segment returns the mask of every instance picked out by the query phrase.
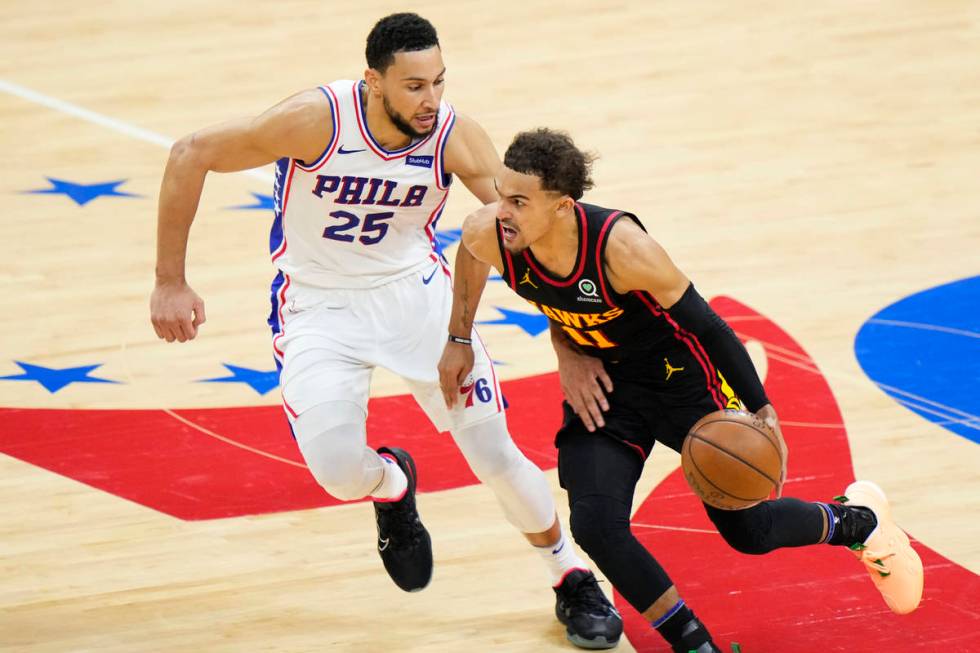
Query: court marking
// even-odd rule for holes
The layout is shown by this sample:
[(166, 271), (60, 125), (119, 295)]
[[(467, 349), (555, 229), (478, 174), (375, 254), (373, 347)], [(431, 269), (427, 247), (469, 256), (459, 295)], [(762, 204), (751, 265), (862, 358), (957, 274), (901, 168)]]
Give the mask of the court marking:
[[(58, 98), (44, 94), (0, 78), (0, 90), (9, 94), (54, 110), (106, 128), (136, 139), (170, 149), (176, 141), (172, 138), (109, 116), (104, 115)], [(269, 183), (273, 181), (272, 175), (259, 169), (251, 169), (237, 172)]]
[[(309, 469), (305, 464), (286, 459), (250, 446), (210, 430), (178, 414), (172, 409), (157, 406), (156, 409), (178, 421), (208, 436), (230, 445), (257, 455), (303, 469)], [(125, 376), (130, 384), (134, 384), (134, 377), (129, 366), (126, 343), (121, 343), (120, 348)]]
[(925, 323), (873, 318), (866, 321), (866, 324), (876, 324), (880, 325), (901, 327), (927, 331), (932, 331), (945, 333), (973, 338), (980, 339), (980, 333), (966, 330)]
[[(923, 411), (931, 413), (948, 420), (952, 423), (962, 424), (980, 430), (974, 423), (980, 423), (980, 416), (929, 399), (887, 384), (881, 383), (869, 378), (829, 370), (821, 372), (814, 364), (808, 366), (807, 361), (813, 364), (812, 359), (803, 360), (799, 355), (791, 355), (789, 351), (774, 344), (757, 338), (752, 338), (766, 347), (768, 357), (805, 371), (816, 374), (822, 374), (826, 378), (832, 378), (859, 384), (869, 381), (890, 395), (901, 395), (907, 398), (891, 397), (901, 404), (908, 402), (920, 402), (934, 409), (921, 408)], [(772, 350), (783, 350), (787, 355), (776, 354)], [(830, 425), (807, 425), (830, 429)], [(972, 332), (963, 331), (959, 334), (972, 336)], [(735, 332), (742, 339), (748, 337), (743, 334)], [(947, 415), (935, 411), (946, 411)]]

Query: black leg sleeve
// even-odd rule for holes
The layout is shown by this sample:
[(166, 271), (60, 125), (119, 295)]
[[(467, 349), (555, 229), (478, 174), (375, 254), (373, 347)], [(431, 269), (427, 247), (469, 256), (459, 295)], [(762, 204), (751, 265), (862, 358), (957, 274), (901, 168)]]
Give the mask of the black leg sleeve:
[(819, 543), (824, 529), (824, 511), (818, 504), (806, 502), (793, 498), (783, 498), (778, 500), (766, 501), (744, 510), (726, 511), (705, 504), (707, 514), (729, 545), (741, 553), (760, 555), (779, 548), (805, 546)]
[(642, 458), (625, 444), (600, 434), (574, 434), (563, 436), (559, 449), (559, 472), (562, 484), (567, 490), (571, 512), (570, 527), (576, 543), (587, 553), (613, 585), (639, 613), (648, 609), (673, 583), (661, 566), (634, 536), (630, 527), (630, 513), (635, 486), (643, 466)]

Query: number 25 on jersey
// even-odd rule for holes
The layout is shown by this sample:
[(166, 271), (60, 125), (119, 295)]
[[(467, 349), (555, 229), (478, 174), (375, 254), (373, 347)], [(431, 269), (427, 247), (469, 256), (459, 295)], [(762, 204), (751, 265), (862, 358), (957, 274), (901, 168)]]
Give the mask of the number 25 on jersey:
[(337, 223), (328, 225), (324, 230), (323, 237), (328, 239), (345, 242), (352, 242), (356, 239), (364, 245), (373, 245), (379, 243), (386, 235), (389, 225), (386, 221), (395, 216), (394, 212), (368, 213), (363, 219), (359, 216), (350, 212), (342, 210), (337, 210), (330, 213), (330, 217), (336, 219)]

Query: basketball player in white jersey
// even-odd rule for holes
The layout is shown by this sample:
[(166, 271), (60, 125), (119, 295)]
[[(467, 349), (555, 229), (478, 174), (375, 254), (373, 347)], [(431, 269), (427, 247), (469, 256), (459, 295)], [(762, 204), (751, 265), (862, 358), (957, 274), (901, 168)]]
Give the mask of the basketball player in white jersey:
[(476, 360), (472, 373), (460, 389), (468, 398), (448, 410), (440, 389), (437, 367), (446, 337), (452, 302), (451, 274), (434, 247), (434, 231), (454, 175), (485, 204), (498, 199), (492, 181), (501, 161), (483, 128), (442, 101), (445, 70), (436, 33), (429, 22), (414, 14), (395, 14), (378, 21), (367, 39), (367, 68), (363, 81), (343, 80), (296, 94), (253, 119), (235, 120), (191, 134), (174, 145), (162, 182), (159, 209), (156, 283), (151, 300), (151, 319), (158, 336), (170, 342), (192, 340), (205, 320), (204, 303), (185, 280), (184, 260), (189, 232), (207, 173), (237, 171), (276, 162), (275, 217), (269, 249), (279, 271), (272, 288), (273, 349), (280, 373), (284, 409), (310, 472), (327, 492), (342, 500), (373, 499), (378, 527), (378, 549), (388, 572), (399, 588), (414, 592), (427, 586), (432, 572), (431, 542), (415, 508), (416, 468), (409, 453), (393, 448), (370, 449), (366, 444), (366, 413), (372, 369), (380, 365), (404, 377), (421, 407), (440, 431), (449, 430), (477, 477), (494, 491), (507, 517), (538, 550), (549, 568), (569, 640), (591, 649), (615, 646), (623, 623), (562, 531), (545, 476), (516, 448), (507, 431), (498, 379), (476, 332), (456, 341), (474, 345)]

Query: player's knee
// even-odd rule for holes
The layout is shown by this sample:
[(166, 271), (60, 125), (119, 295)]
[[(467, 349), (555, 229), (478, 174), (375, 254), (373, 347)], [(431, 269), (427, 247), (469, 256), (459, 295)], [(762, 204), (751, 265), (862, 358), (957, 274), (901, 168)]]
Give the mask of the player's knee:
[(599, 561), (607, 557), (608, 552), (615, 549), (622, 540), (632, 537), (629, 527), (628, 507), (613, 499), (597, 495), (593, 495), (577, 499), (572, 503), (569, 523), (575, 542), (594, 560), (601, 565)]
[(336, 498), (343, 500), (360, 499), (372, 489), (367, 486), (366, 472), (364, 464), (364, 447), (337, 446), (334, 436), (331, 432), (326, 432), (307, 441), (300, 448), (310, 472), (318, 483), (330, 494)]
[(732, 511), (721, 510), (708, 506), (708, 515), (726, 542), (733, 548), (741, 553), (752, 555), (760, 555), (768, 553), (775, 548), (769, 541), (769, 535), (771, 531), (771, 517), (767, 503), (762, 503), (747, 509)]
[(513, 442), (507, 430), (505, 418), (501, 415), (492, 419), (486, 420), (462, 429), (451, 431), (454, 439), (474, 474), (481, 482), (491, 484), (496, 479), (505, 477), (521, 467), (527, 462), (526, 458)]
[(317, 406), (302, 414), (294, 425), (297, 443), (309, 470), (317, 482), (331, 495), (343, 501), (363, 498), (371, 489), (365, 462), (366, 442), (364, 423), (358, 418), (362, 415), (356, 405), (345, 402), (333, 402)]

